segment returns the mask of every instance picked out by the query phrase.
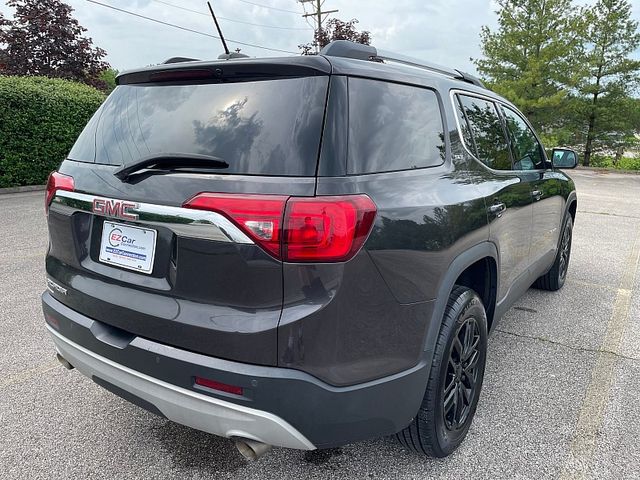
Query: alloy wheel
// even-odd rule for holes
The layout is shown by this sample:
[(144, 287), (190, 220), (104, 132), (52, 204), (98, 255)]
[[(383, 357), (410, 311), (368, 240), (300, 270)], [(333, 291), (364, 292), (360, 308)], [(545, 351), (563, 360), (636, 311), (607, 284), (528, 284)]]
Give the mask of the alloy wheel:
[(457, 430), (463, 427), (470, 413), (477, 388), (480, 336), (478, 325), (474, 317), (470, 317), (460, 326), (454, 338), (449, 357), (442, 398), (444, 421), (447, 430)]
[(568, 269), (571, 245), (571, 227), (567, 224), (564, 231), (560, 249), (559, 276), (560, 280), (562, 281), (565, 279)]

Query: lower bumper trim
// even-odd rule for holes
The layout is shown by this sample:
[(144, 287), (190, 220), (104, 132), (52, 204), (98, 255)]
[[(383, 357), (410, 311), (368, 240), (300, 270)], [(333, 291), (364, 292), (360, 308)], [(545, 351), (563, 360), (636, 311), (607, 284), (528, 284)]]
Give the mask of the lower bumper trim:
[(59, 353), (79, 371), (90, 378), (97, 377), (138, 398), (154, 406), (162, 415), (171, 420), (190, 427), (223, 437), (244, 437), (271, 445), (302, 450), (312, 450), (316, 448), (305, 436), (283, 419), (271, 413), (247, 407), (204, 395), (175, 386), (126, 367), (94, 353), (66, 338), (47, 325)]

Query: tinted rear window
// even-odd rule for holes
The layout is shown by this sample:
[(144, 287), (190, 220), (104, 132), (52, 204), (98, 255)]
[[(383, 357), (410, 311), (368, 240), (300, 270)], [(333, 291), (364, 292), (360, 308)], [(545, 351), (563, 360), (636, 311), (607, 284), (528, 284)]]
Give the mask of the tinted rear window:
[(349, 115), (348, 174), (355, 174), (393, 171), (435, 166), (443, 164), (445, 156), (444, 129), (439, 105), (436, 94), (432, 90), (380, 81), (355, 78), (349, 78)]
[(327, 76), (249, 82), (194, 85), (125, 85), (117, 87), (96, 115), (100, 119), (91, 121), (68, 156), (74, 160), (116, 165), (127, 165), (150, 155), (175, 153), (211, 155), (225, 160), (231, 166), (220, 173), (310, 176), (315, 174), (328, 81)]

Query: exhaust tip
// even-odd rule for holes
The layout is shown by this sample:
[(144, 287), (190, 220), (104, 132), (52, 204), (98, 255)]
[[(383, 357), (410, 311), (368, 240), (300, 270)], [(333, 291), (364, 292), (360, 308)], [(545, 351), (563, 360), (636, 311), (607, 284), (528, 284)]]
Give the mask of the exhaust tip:
[(70, 364), (67, 360), (58, 353), (56, 355), (57, 360), (68, 370), (70, 370), (74, 369), (74, 366)]
[(258, 441), (244, 438), (236, 438), (234, 441), (235, 445), (239, 452), (246, 460), (251, 461), (256, 461), (272, 449), (272, 446)]

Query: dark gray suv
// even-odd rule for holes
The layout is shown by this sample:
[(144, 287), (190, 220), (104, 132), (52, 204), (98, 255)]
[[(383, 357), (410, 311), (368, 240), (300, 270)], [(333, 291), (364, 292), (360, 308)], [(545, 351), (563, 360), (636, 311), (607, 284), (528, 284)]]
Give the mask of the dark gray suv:
[(337, 41), (316, 56), (171, 63), (120, 74), (117, 87), (86, 126), (66, 160), (50, 177), (46, 198), (50, 242), (46, 262), (48, 290), (42, 296), (44, 315), (61, 361), (112, 392), (163, 417), (197, 429), (234, 439), (246, 457), (257, 458), (271, 445), (306, 450), (330, 447), (393, 433), (409, 449), (435, 456), (447, 456), (463, 441), (474, 415), (482, 385), (489, 329), (532, 284), (557, 291), (566, 279), (576, 207), (574, 183), (557, 167), (575, 167), (575, 152), (556, 149), (550, 161), (529, 123), (514, 106), (465, 73), (381, 52), (372, 47)]

